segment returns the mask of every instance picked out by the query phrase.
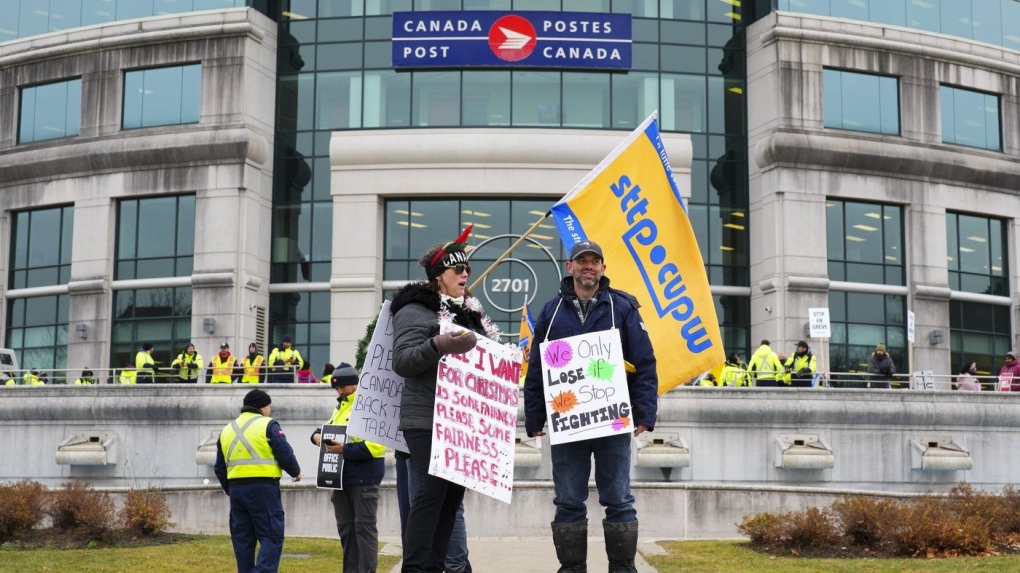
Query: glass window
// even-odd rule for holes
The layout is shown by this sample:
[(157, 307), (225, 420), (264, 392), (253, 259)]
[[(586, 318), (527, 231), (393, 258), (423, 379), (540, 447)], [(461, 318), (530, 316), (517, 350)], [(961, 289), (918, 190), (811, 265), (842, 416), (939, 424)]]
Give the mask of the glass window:
[[(935, 32), (941, 31), (941, 18), (940, 7), (944, 0), (925, 0), (927, 1), (913, 1), (907, 2), (906, 8), (907, 14), (907, 26), (913, 28)], [(945, 0), (947, 2), (957, 2), (960, 0)]]
[(130, 200), (124, 200), (119, 203), (117, 253), (115, 263), (115, 280), (187, 276), (191, 276), (193, 268), (194, 242), (195, 195), (183, 195)]
[(460, 71), (415, 71), (412, 77), (412, 126), (455, 126), (460, 124)]
[[(114, 314), (112, 324), (111, 367), (118, 368), (127, 366), (134, 367), (136, 354), (144, 343), (149, 342), (154, 345), (152, 354), (157, 364), (169, 364), (175, 356), (184, 350), (191, 338), (191, 323), (192, 291), (189, 287), (126, 290), (114, 291)], [(170, 372), (163, 370), (157, 372), (157, 382), (169, 382)], [(204, 353), (207, 349), (199, 349), (199, 354)], [(207, 356), (214, 351), (209, 348)]]
[(563, 126), (568, 127), (601, 128), (610, 128), (610, 80), (609, 75), (563, 72), (563, 96), (564, 102), (570, 102), (564, 108)]
[(20, 122), (18, 137), (18, 143), (25, 143), (79, 135), (81, 108), (81, 78), (40, 85), (21, 89)]
[(664, 131), (672, 131), (698, 133), (707, 130), (706, 77), (695, 75), (661, 74), (661, 114), (660, 123)]
[(537, 126), (544, 127), (559, 126), (561, 122), (561, 84), (560, 71), (512, 71), (512, 126)]
[(270, 294), (270, 343), (272, 347), (265, 352), (267, 358), (272, 349), (279, 344), (285, 334), (293, 336), (293, 347), (300, 352), (307, 365), (318, 378), (321, 374), (323, 365), (328, 362), (335, 363), (329, 355), (330, 334), (330, 292), (302, 292), (302, 293)]
[(72, 253), (74, 206), (65, 206), (13, 213), (12, 220), (11, 262), (8, 282), (9, 288), (15, 289), (65, 284), (69, 281)]
[[(1009, 314), (1010, 310), (1009, 306), (997, 306), (972, 302), (953, 301), (949, 303), (950, 317), (950, 337), (953, 374), (958, 373), (966, 365), (972, 362), (977, 363), (978, 374), (988, 376), (997, 375), (1005, 354), (1012, 350), (1010, 342), (1011, 338)], [(991, 380), (982, 380), (983, 389), (992, 390)]]
[(823, 74), (823, 102), (824, 124), (825, 128), (832, 128), (895, 135), (900, 133), (898, 89), (898, 80), (895, 78), (830, 69), (824, 69)]
[(197, 123), (199, 119), (201, 92), (201, 64), (157, 68), (124, 72), (123, 129), (129, 129), (191, 123)]
[(615, 75), (611, 76), (612, 84), (612, 128), (617, 129), (634, 129), (658, 107), (659, 85), (658, 73), (646, 73), (632, 72), (625, 75)]
[(904, 296), (848, 292), (830, 291), (829, 298), (833, 335), (830, 341), (830, 368), (833, 373), (860, 373), (866, 371), (868, 357), (873, 353), (879, 343), (885, 344), (888, 353), (901, 373), (907, 370), (908, 359), (906, 339), (906, 302)]
[(315, 111), (316, 119), (315, 125), (316, 129), (344, 129), (357, 128), (361, 126), (362, 95), (362, 72), (329, 72), (317, 74)]
[(1001, 150), (1000, 133), (999, 96), (943, 85), (940, 90), (942, 109), (942, 142), (993, 150)]
[(902, 209), (898, 206), (842, 201), (829, 198), (826, 203), (827, 249), (830, 280), (879, 284), (905, 285), (904, 268), (905, 264), (903, 250)]
[[(8, 300), (7, 308), (6, 343), (20, 358), (20, 366), (24, 369), (36, 368), (45, 371), (66, 369), (66, 356), (68, 321), (68, 308), (69, 294)], [(48, 372), (50, 384), (62, 382), (63, 372)]]
[(463, 87), (463, 116), (462, 123), (466, 126), (510, 126), (510, 91), (511, 75), (509, 71), (464, 71), (462, 75)]
[(1008, 261), (1008, 248), (1006, 226), (1001, 220), (956, 213), (947, 213), (947, 257), (950, 287), (954, 290), (1004, 296), (1010, 296), (1007, 261)]

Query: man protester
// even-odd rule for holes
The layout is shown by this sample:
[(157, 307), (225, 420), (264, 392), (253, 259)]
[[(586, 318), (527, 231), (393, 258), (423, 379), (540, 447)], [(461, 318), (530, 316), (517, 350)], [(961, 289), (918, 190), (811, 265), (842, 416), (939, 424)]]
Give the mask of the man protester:
[(280, 383), (294, 383), (295, 372), (303, 368), (304, 362), (300, 354), (297, 350), (292, 348), (292, 336), (288, 334), (283, 336), (280, 346), (273, 349), (268, 359), (268, 364), (272, 373), (269, 382)]
[[(535, 337), (524, 387), (526, 427), (529, 436), (545, 436), (546, 411), (542, 378), (541, 343), (595, 331), (620, 330), (624, 358), (628, 365), (627, 379), (631, 402), (635, 436), (654, 429), (658, 405), (656, 361), (649, 337), (638, 311), (639, 303), (632, 295), (610, 287), (601, 247), (594, 242), (586, 241), (574, 244), (565, 267), (569, 275), (562, 281), (558, 295), (545, 305), (536, 322)], [(637, 572), (634, 562), (638, 537), (638, 523), (630, 486), (631, 434), (622, 433), (612, 436), (554, 445), (551, 450), (556, 509), (552, 527), (554, 546), (561, 565), (560, 573), (584, 573), (587, 569), (587, 518), (585, 501), (588, 497), (588, 482), (593, 454), (600, 502), (606, 510), (603, 525), (610, 573)]]
[(235, 357), (231, 355), (228, 343), (222, 343), (219, 352), (210, 362), (208, 367), (209, 375), (209, 383), (214, 384), (229, 384), (233, 383), (236, 361)]
[(803, 340), (797, 342), (795, 353), (787, 359), (784, 366), (788, 377), (788, 384), (792, 387), (811, 387), (814, 375), (817, 369), (815, 357), (811, 351), (807, 342)]
[[(259, 388), (246, 393), (239, 417), (225, 426), (220, 435), (214, 471), (224, 492), (230, 497), (230, 518), (229, 525), (238, 573), (277, 572), (281, 557), (285, 534), (285, 522), (279, 483), (284, 470), (297, 482), (301, 480), (300, 466), (278, 422), (271, 418), (271, 397)], [(256, 559), (256, 542), (259, 547)]]
[(248, 348), (248, 355), (243, 358), (241, 362), (242, 372), (241, 383), (256, 384), (261, 382), (262, 370), (264, 359), (259, 353), (257, 343), (251, 342)]
[(170, 367), (179, 369), (177, 382), (184, 383), (197, 383), (199, 373), (203, 367), (204, 363), (201, 355), (197, 353), (194, 343), (189, 343), (183, 352), (180, 354), (171, 362)]
[(884, 343), (877, 344), (875, 351), (869, 356), (867, 364), (867, 371), (870, 375), (867, 388), (880, 388), (889, 389), (891, 381), (896, 372), (895, 365), (892, 359), (886, 352), (886, 347)]
[[(376, 571), (378, 558), (377, 512), (379, 499), (379, 486), (385, 471), (384, 458), (385, 446), (352, 436), (346, 444), (327, 441), (325, 448), (327, 452), (341, 455), (344, 460), (341, 479), (342, 489), (332, 491), (331, 498), (343, 551), (343, 573), (367, 573)], [(338, 395), (336, 408), (326, 424), (346, 426), (350, 417), (359, 381), (358, 373), (352, 365), (342, 362), (334, 369), (330, 382)], [(320, 445), (321, 429), (316, 429), (311, 436), (311, 440), (316, 446)]]
[(747, 366), (750, 375), (754, 380), (754, 386), (759, 387), (776, 387), (784, 369), (782, 362), (777, 354), (771, 349), (769, 340), (763, 339), (760, 346), (753, 354)]
[(154, 383), (155, 367), (155, 361), (151, 354), (154, 347), (151, 342), (147, 342), (142, 345), (142, 349), (136, 353), (135, 359), (136, 379), (136, 384), (149, 384)]

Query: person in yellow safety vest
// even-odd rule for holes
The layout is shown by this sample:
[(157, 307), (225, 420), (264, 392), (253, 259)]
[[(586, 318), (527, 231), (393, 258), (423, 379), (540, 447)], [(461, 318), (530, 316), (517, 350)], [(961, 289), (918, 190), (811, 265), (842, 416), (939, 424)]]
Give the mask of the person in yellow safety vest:
[(319, 379), (319, 383), (324, 384), (331, 384), (332, 377), (335, 370), (335, 366), (331, 363), (327, 363), (324, 365), (321, 378)]
[(82, 372), (80, 377), (75, 381), (75, 385), (92, 385), (97, 383), (94, 376), (93, 372), (87, 366)]
[(783, 366), (779, 359), (777, 354), (771, 349), (769, 340), (766, 339), (761, 341), (761, 345), (753, 354), (748, 364), (748, 369), (754, 381), (754, 385), (758, 387), (777, 387), (778, 377), (782, 374)]
[(265, 358), (258, 353), (258, 346), (254, 343), (250, 343), (248, 349), (248, 355), (243, 358), (241, 362), (242, 370), (242, 376), (240, 380), (243, 383), (256, 384), (261, 381), (262, 369)]
[[(378, 549), (377, 512), (379, 500), (379, 485), (385, 472), (384, 445), (354, 437), (349, 437), (342, 442), (327, 439), (325, 449), (328, 454), (340, 454), (343, 459), (341, 482), (342, 489), (334, 489), (331, 498), (343, 551), (343, 573), (353, 573), (376, 571)], [(359, 378), (356, 368), (342, 361), (331, 376), (331, 386), (336, 389), (338, 395), (336, 408), (326, 424), (347, 426), (358, 389)], [(316, 446), (320, 445), (321, 429), (316, 429), (311, 436), (311, 440)]]
[(720, 386), (721, 384), (711, 372), (704, 374), (699, 384), (702, 386), (711, 387)]
[(129, 365), (128, 367), (121, 369), (118, 380), (120, 384), (137, 384), (137, 371)]
[(750, 380), (745, 366), (737, 353), (731, 353), (727, 358), (727, 360), (721, 371), (720, 378), (722, 385), (739, 387), (750, 386)]
[(292, 336), (288, 334), (283, 336), (280, 346), (273, 349), (268, 359), (268, 364), (272, 372), (270, 381), (277, 383), (291, 383), (295, 381), (294, 378), (296, 370), (301, 370), (304, 366), (304, 362), (300, 354), (297, 350), (292, 348)]
[(210, 373), (209, 382), (213, 384), (222, 383), (231, 384), (235, 376), (235, 368), (236, 358), (229, 353), (229, 346), (226, 342), (220, 345), (220, 351), (210, 362), (208, 369)]
[(34, 368), (27, 372), (23, 375), (23, 381), (25, 385), (36, 386), (45, 385), (44, 376), (46, 375), (41, 375), (37, 369)]
[(816, 371), (816, 359), (806, 341), (801, 340), (797, 344), (795, 353), (786, 360), (785, 367), (786, 373), (784, 382), (792, 387), (811, 387), (814, 375)]
[(285, 516), (280, 494), (280, 480), (284, 470), (297, 482), (302, 479), (300, 466), (278, 422), (271, 418), (271, 397), (261, 389), (254, 389), (246, 394), (239, 416), (224, 427), (220, 434), (214, 471), (223, 490), (230, 498), (229, 528), (238, 572), (274, 572), (278, 570), (285, 538)]
[(7, 371), (0, 371), (0, 382), (2, 382), (4, 386), (12, 386), (17, 385), (16, 379), (10, 375)]
[(137, 379), (137, 383), (142, 384), (147, 384), (154, 383), (155, 367), (155, 362), (151, 353), (154, 347), (151, 342), (147, 342), (142, 345), (142, 350), (136, 353), (134, 366), (136, 370)]
[(177, 382), (184, 383), (197, 383), (199, 373), (204, 365), (203, 359), (197, 352), (194, 343), (189, 343), (183, 352), (176, 357), (170, 364), (171, 368), (179, 368)]

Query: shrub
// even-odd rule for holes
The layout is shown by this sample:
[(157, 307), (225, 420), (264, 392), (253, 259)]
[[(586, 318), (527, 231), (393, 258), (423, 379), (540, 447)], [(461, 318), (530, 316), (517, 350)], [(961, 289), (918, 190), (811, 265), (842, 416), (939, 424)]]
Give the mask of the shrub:
[(784, 529), (784, 519), (779, 515), (768, 513), (761, 513), (751, 516), (745, 516), (737, 526), (738, 530), (744, 535), (750, 538), (751, 542), (758, 545), (769, 545), (778, 543), (783, 539)]
[(786, 515), (784, 537), (787, 545), (794, 549), (802, 549), (808, 547), (823, 547), (837, 541), (840, 537), (840, 533), (833, 523), (828, 510), (812, 507), (800, 512), (791, 512)]
[(1013, 486), (1006, 486), (1003, 489), (999, 498), (1000, 507), (998, 528), (1001, 533), (1008, 534), (1020, 534), (1020, 490), (1014, 489)]
[(124, 505), (120, 513), (122, 523), (129, 532), (142, 535), (154, 535), (166, 532), (173, 524), (169, 521), (171, 513), (165, 498), (161, 493), (153, 489), (128, 490)]
[(106, 540), (111, 536), (115, 523), (114, 505), (108, 494), (97, 492), (87, 483), (75, 480), (66, 484), (60, 490), (54, 491), (48, 511), (53, 523), (53, 527), (59, 531), (80, 533), (94, 539), (96, 538)]
[(9, 538), (30, 530), (38, 524), (45, 515), (46, 488), (40, 483), (28, 480), (23, 480), (16, 483), (0, 486), (0, 539)]
[(988, 519), (976, 516), (961, 517), (955, 510), (953, 501), (949, 499), (926, 496), (915, 503), (907, 506), (897, 524), (888, 531), (889, 539), (895, 543), (900, 553), (919, 557), (939, 557), (982, 554), (988, 552), (992, 545), (992, 538)]
[(879, 500), (867, 497), (853, 497), (847, 496), (843, 500), (832, 503), (832, 513), (842, 533), (851, 539), (854, 544), (866, 546), (876, 543), (882, 538), (882, 531), (890, 525), (898, 521), (901, 505), (895, 501), (887, 499)]

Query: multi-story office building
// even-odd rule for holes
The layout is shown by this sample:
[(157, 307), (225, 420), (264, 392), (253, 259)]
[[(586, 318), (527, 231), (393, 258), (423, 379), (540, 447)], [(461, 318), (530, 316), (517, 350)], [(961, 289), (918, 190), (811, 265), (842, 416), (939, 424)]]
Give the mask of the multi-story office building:
[[(3, 339), (27, 367), (122, 366), (146, 340), (165, 361), (191, 340), (208, 356), (225, 340), (239, 353), (254, 339), (265, 350), (288, 332), (316, 370), (326, 361), (352, 360), (355, 344), (390, 289), (421, 274), (415, 262), (422, 251), (474, 222), (475, 269), (494, 259), (639, 123), (655, 109), (689, 203), (727, 348), (745, 355), (761, 337), (786, 350), (803, 337), (809, 308), (829, 307), (833, 334), (825, 349), (832, 371), (856, 370), (879, 341), (886, 344), (899, 364), (946, 374), (966, 357), (988, 371), (1015, 342), (1017, 327), (1017, 217), (1018, 103), (1020, 2), (1013, 0), (852, 0), (758, 0), (294, 0), (278, 2), (231, 0), (0, 0), (0, 245)], [(632, 64), (626, 70), (452, 66), (406, 69), (392, 66), (393, 13), (477, 10), (630, 14)], [(513, 338), (523, 300), (554, 294), (565, 256), (552, 223), (540, 229), (474, 291)], [(914, 351), (907, 342), (907, 310), (916, 314)]]

